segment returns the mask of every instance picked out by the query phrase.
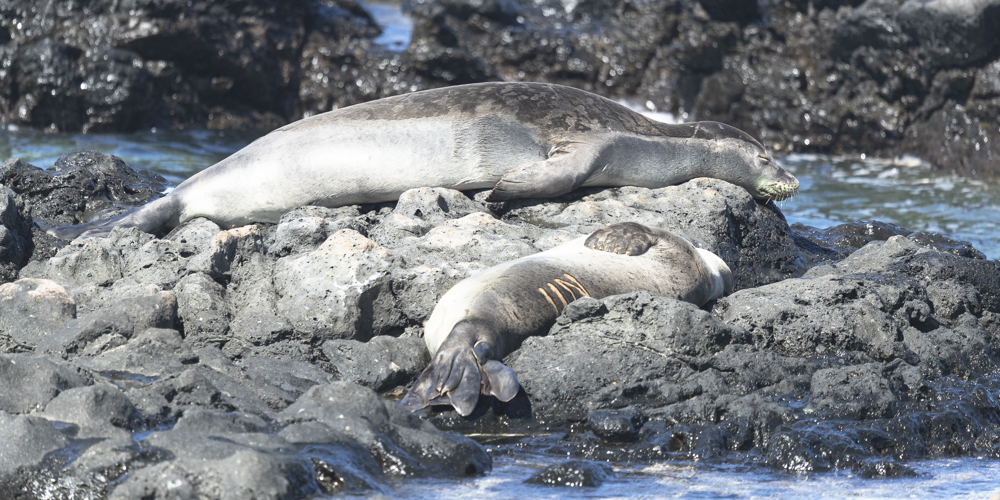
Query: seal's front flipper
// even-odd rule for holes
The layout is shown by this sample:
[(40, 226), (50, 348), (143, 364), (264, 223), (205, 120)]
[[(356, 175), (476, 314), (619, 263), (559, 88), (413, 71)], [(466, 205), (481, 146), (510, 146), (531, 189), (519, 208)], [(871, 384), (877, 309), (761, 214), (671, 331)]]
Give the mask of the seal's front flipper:
[(585, 143), (568, 143), (554, 148), (548, 159), (520, 166), (506, 173), (487, 196), (486, 201), (493, 202), (530, 198), (550, 198), (568, 193), (584, 184), (594, 171), (598, 163), (599, 153), (593, 146)]
[(632, 256), (643, 254), (658, 242), (658, 238), (653, 229), (633, 222), (627, 222), (614, 224), (598, 230), (591, 234), (584, 243), (586, 247), (591, 249)]

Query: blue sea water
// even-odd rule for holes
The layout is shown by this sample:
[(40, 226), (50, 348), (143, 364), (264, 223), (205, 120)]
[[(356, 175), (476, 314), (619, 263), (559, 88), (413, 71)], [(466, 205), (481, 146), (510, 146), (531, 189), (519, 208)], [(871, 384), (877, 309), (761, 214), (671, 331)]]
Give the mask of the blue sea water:
[(476, 500), (501, 498), (542, 499), (688, 499), (692, 500), (737, 499), (779, 499), (800, 500), (843, 499), (987, 499), (1000, 491), (1000, 463), (992, 460), (969, 458), (927, 461), (908, 464), (918, 473), (917, 477), (894, 479), (860, 479), (847, 472), (806, 473), (800, 474), (736, 466), (711, 466), (690, 462), (669, 462), (615, 467), (615, 478), (595, 488), (575, 488), (540, 486), (522, 482), (544, 466), (556, 462), (558, 458), (539, 455), (525, 454), (494, 459), (494, 471), (484, 476), (457, 480), (426, 479), (400, 480), (390, 485), (383, 494), (392, 498), (421, 500), (443, 498)]

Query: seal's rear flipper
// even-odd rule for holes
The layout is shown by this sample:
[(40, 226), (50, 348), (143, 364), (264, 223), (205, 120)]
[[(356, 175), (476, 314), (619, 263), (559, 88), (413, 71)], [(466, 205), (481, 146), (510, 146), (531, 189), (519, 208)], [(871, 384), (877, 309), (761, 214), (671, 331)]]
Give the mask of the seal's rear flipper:
[(494, 396), (501, 401), (507, 402), (514, 398), (518, 392), (520, 386), (515, 373), (512, 369), (495, 360), (489, 360), (482, 367), (484, 378), (482, 385), (482, 393)]
[(167, 196), (113, 217), (71, 226), (65, 226), (47, 230), (48, 234), (64, 240), (73, 240), (78, 238), (107, 237), (115, 227), (135, 227), (147, 233), (153, 233), (169, 225), (177, 225), (179, 217), (177, 209), (177, 204), (174, 198)]
[(514, 371), (495, 360), (490, 360), (481, 366), (470, 347), (439, 350), (433, 361), (418, 378), (407, 394), (399, 403), (412, 412), (431, 405), (450, 404), (461, 416), (468, 416), (475, 409), (480, 393), (494, 396), (503, 401), (509, 401), (518, 393), (519, 385)]

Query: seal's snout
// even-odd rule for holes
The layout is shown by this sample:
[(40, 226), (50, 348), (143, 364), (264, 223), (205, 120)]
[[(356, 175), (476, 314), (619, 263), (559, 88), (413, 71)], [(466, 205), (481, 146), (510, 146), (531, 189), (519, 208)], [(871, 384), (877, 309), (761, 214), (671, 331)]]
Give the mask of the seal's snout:
[(757, 198), (766, 200), (783, 201), (793, 196), (797, 191), (799, 187), (799, 181), (792, 175), (780, 167), (774, 176), (759, 183), (757, 187), (759, 194)]

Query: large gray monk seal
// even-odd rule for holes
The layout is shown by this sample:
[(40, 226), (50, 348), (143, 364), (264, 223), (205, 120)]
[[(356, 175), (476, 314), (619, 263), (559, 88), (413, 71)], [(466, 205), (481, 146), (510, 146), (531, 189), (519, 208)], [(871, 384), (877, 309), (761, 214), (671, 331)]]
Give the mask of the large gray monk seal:
[(450, 404), (464, 417), (472, 412), (480, 394), (490, 394), (507, 402), (517, 394), (519, 385), (515, 373), (499, 361), (519, 347), (527, 337), (546, 333), (567, 304), (583, 296), (598, 298), (640, 290), (701, 305), (732, 292), (733, 282), (730, 268), (716, 254), (696, 248), (686, 240), (669, 232), (632, 223), (619, 223), (599, 230), (587, 237), (580, 238), (546, 251), (492, 267), (455, 285), (442, 297), (425, 325), (425, 343), (434, 358), (401, 402), (412, 411), (434, 404)]
[(105, 235), (115, 226), (133, 226), (150, 233), (198, 217), (207, 217), (225, 229), (255, 222), (275, 222), (287, 211), (303, 205), (338, 206), (396, 200), (403, 191), (419, 187), (446, 187), (460, 190), (492, 188), (488, 201), (559, 196), (583, 186), (635, 186), (655, 188), (678, 184), (697, 177), (712, 177), (742, 186), (759, 200), (783, 200), (794, 194), (799, 182), (779, 166), (758, 141), (734, 127), (714, 122), (671, 124), (657, 123), (611, 100), (574, 88), (542, 83), (484, 83), (428, 90), (360, 104), (310, 117), (273, 131), (215, 165), (189, 178), (166, 196), (129, 213), (101, 221), (55, 229), (52, 234), (64, 238)]

